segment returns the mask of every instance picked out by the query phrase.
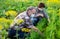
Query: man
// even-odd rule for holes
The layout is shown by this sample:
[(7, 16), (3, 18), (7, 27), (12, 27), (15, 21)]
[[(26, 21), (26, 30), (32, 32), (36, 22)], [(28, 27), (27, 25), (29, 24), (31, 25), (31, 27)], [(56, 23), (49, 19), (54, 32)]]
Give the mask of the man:
[[(35, 7), (34, 9), (33, 6), (31, 9), (31, 7), (27, 9), (28, 10), (20, 14), (14, 19), (14, 23), (12, 23), (10, 28), (12, 29), (9, 30), (8, 37), (10, 37), (12, 39), (16, 39), (15, 35), (16, 37), (16, 31), (17, 31), (18, 37), (17, 35), (18, 39), (20, 38), (21, 39), (25, 39), (26, 38), (25, 33), (26, 35), (29, 34), (30, 34), (31, 29), (32, 29), (37, 32), (41, 35), (43, 36), (44, 35), (40, 32), (41, 31), (37, 29), (32, 23), (30, 19), (30, 16), (36, 12)], [(18, 21), (18, 20), (22, 20), (21, 19), (25, 22), (22, 23), (18, 23)], [(15, 27), (16, 24), (17, 26), (17, 22), (18, 24), (18, 27)], [(19, 30), (16, 30), (17, 29), (15, 28), (19, 28)], [(31, 11), (35, 10), (34, 12)], [(27, 30), (26, 31), (26, 29), (27, 29)], [(30, 35), (28, 35), (28, 36), (29, 36)]]
[[(39, 21), (44, 17), (46, 18), (49, 23), (50, 23), (50, 21), (49, 17), (46, 12), (45, 10), (45, 6), (44, 3), (40, 3), (38, 6), (37, 8), (36, 6), (36, 10), (37, 12), (35, 14), (31, 15), (32, 22), (35, 27)], [(34, 16), (33, 17), (33, 15), (34, 15)]]

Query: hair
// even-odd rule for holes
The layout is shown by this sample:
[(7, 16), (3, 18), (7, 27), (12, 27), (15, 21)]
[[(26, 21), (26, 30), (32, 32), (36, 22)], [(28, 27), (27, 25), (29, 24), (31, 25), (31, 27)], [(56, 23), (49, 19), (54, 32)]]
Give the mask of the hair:
[(43, 3), (39, 3), (38, 8), (45, 8), (45, 4)]
[(27, 8), (27, 11), (35, 9), (35, 7), (31, 6)]

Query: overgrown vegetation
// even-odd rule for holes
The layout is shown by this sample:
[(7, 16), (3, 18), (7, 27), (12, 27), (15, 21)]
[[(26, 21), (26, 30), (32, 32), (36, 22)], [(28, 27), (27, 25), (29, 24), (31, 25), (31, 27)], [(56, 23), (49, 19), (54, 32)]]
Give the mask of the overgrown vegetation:
[[(44, 34), (46, 36), (45, 39), (60, 39), (60, 0), (0, 0), (0, 33), (1, 37), (0, 38), (5, 39), (5, 38), (7, 34), (6, 29), (8, 29), (11, 23), (16, 16), (21, 12), (25, 11), (27, 8), (27, 7), (32, 6), (36, 6), (34, 7), (38, 6), (38, 5), (41, 1), (45, 3), (46, 5), (46, 9), (48, 16), (49, 14), (50, 19), (50, 23), (46, 24), (47, 23), (45, 19), (42, 19), (37, 25), (37, 26)], [(42, 37), (37, 34), (37, 33), (32, 31), (30, 39), (44, 39)]]

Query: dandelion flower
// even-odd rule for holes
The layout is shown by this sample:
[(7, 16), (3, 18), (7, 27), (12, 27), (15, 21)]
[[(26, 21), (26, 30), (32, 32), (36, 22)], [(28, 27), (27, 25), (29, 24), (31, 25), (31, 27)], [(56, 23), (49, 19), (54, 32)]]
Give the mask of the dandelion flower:
[(3, 28), (2, 24), (1, 26), (0, 24), (0, 30), (4, 29)]

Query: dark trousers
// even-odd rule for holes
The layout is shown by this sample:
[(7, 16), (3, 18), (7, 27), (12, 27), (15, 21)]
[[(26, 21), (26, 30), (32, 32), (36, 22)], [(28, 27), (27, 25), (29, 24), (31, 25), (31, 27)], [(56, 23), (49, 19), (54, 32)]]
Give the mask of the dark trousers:
[[(16, 38), (20, 39), (24, 39), (28, 36), (31, 36), (30, 35), (30, 33), (26, 32), (22, 32), (21, 30), (17, 30), (19, 31), (12, 29), (10, 29), (8, 33), (8, 38), (13, 39), (18, 39)], [(17, 38), (16, 35), (16, 34), (18, 34)], [(28, 35), (26, 36), (24, 35)]]

